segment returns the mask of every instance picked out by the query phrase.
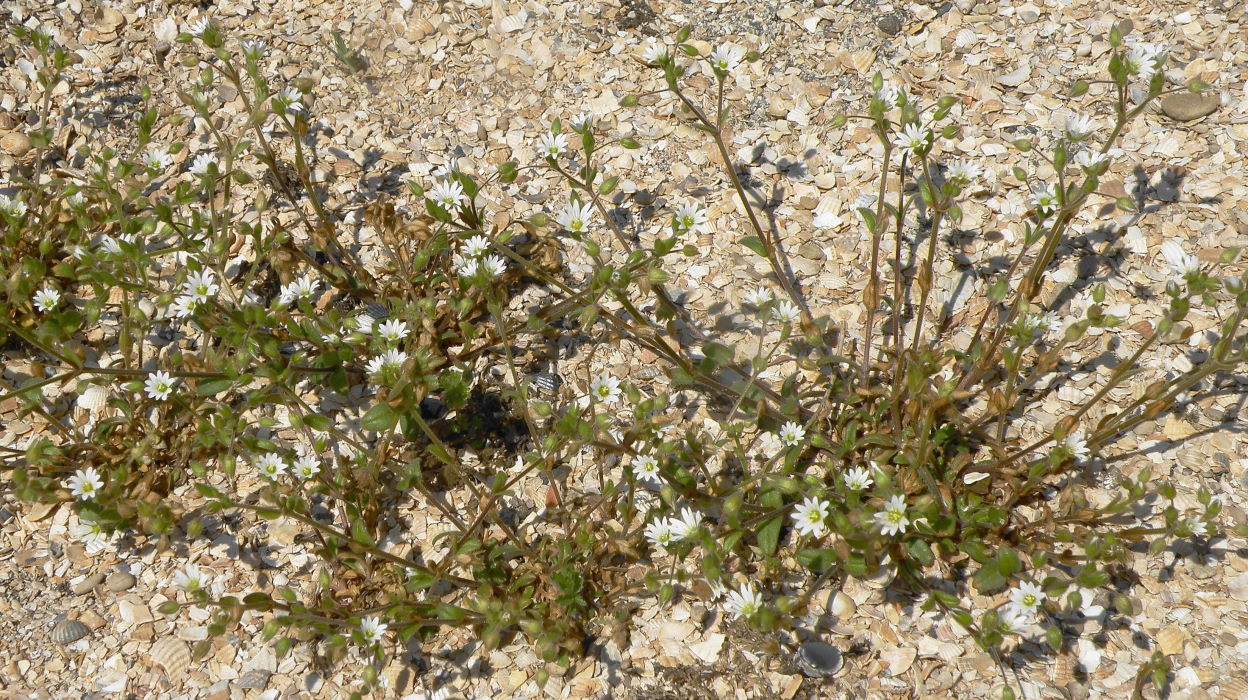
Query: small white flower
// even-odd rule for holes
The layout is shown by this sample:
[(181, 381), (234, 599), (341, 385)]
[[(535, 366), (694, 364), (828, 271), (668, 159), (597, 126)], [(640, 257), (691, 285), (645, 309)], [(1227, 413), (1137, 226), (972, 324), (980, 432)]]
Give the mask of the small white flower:
[(775, 297), (772, 291), (766, 288), (757, 288), (746, 295), (745, 302), (756, 309), (760, 310), (773, 301)]
[(456, 271), (459, 276), (468, 278), (476, 275), (480, 269), (480, 262), (477, 258), (471, 257), (466, 257), (457, 254), (453, 259), (453, 265)]
[(668, 520), (668, 525), (674, 537), (679, 540), (687, 539), (696, 533), (700, 526), (703, 515), (701, 512), (689, 507), (684, 507), (677, 517), (673, 517)]
[(172, 378), (170, 374), (164, 371), (155, 371), (145, 380), (145, 389), (148, 395), (153, 399), (159, 401), (164, 401), (171, 395), (178, 380)]
[(193, 592), (204, 589), (210, 577), (205, 574), (196, 566), (192, 564), (188, 564), (183, 571), (175, 574), (174, 582), (177, 587), (188, 592)]
[(313, 477), (320, 472), (320, 465), (319, 460), (310, 455), (302, 455), (292, 465), (292, 472), (299, 480), (307, 480)]
[(274, 453), (266, 453), (257, 458), (254, 464), (256, 471), (262, 476), (270, 480), (276, 480), (287, 471), (287, 463), (278, 455)]
[(885, 502), (883, 510), (874, 514), (874, 517), (881, 528), (881, 534), (892, 536), (903, 533), (910, 522), (907, 516), (904, 495), (897, 494)]
[(74, 538), (83, 543), (87, 554), (97, 554), (105, 550), (113, 538), (97, 523), (83, 522), (74, 526), (72, 531)]
[(33, 299), (34, 305), (39, 312), (45, 313), (54, 309), (58, 304), (61, 297), (60, 293), (50, 287), (45, 287), (35, 293)]
[(506, 263), (504, 259), (496, 255), (491, 255), (481, 260), (480, 267), (481, 271), (489, 278), (495, 278), (502, 274), (506, 269)]
[(1030, 616), (1038, 611), (1046, 596), (1040, 585), (1032, 582), (1024, 582), (1010, 592), (1010, 605)]
[(1081, 604), (1079, 610), (1080, 614), (1089, 619), (1098, 618), (1105, 610), (1104, 606), (1095, 603), (1097, 592), (1093, 589), (1077, 589), (1080, 596)]
[(672, 222), (677, 234), (689, 233), (698, 234), (706, 232), (710, 229), (709, 220), (705, 209), (701, 208), (694, 202), (688, 202), (677, 208), (674, 214)]
[(366, 617), (359, 623), (359, 629), (365, 642), (370, 643), (375, 643), (380, 641), (388, 628), (387, 624), (381, 622), (378, 617)]
[(949, 166), (947, 172), (949, 179), (962, 183), (967, 183), (977, 178), (981, 173), (981, 168), (974, 163), (966, 160), (958, 160)]
[(873, 482), (873, 478), (870, 471), (866, 468), (862, 467), (857, 467), (847, 470), (844, 476), (845, 487), (851, 490), (858, 491), (862, 491), (871, 486)]
[(65, 203), (70, 207), (76, 209), (82, 207), (84, 203), (84, 197), (81, 191), (77, 191), (65, 197)]
[(457, 163), (457, 159), (452, 156), (448, 158), (446, 162), (436, 167), (431, 174), (435, 179), (444, 180), (451, 178), (453, 174), (459, 172)]
[(806, 431), (804, 427), (795, 422), (789, 421), (782, 426), (778, 434), (779, 440), (786, 446), (792, 447), (801, 444), (804, 440), (806, 435)]
[(1065, 127), (1065, 133), (1068, 138), (1073, 141), (1079, 141), (1086, 138), (1096, 131), (1097, 125), (1095, 118), (1084, 115), (1075, 115), (1066, 120)]
[(1162, 244), (1161, 249), (1162, 255), (1168, 264), (1175, 280), (1182, 283), (1188, 275), (1200, 272), (1200, 262), (1196, 257), (1185, 253), (1178, 241), (1170, 240)]
[(1129, 48), (1124, 60), (1128, 73), (1139, 76), (1144, 80), (1150, 80), (1165, 60), (1166, 54), (1165, 50), (1160, 47), (1141, 42), (1133, 45)]
[(1051, 184), (1045, 186), (1037, 185), (1033, 187), (1033, 191), (1031, 196), (1033, 204), (1037, 212), (1041, 215), (1046, 215), (1055, 211), (1059, 203), (1055, 185)]
[(200, 303), (194, 296), (188, 295), (179, 295), (174, 301), (172, 308), (174, 315), (179, 318), (185, 317), (193, 313), (198, 307)]
[(890, 84), (882, 86), (875, 94), (876, 98), (888, 109), (902, 106), (906, 98), (904, 90), (899, 86)]
[(470, 238), (464, 243), (463, 250), (464, 255), (475, 257), (479, 257), (490, 249), (490, 241), (483, 235), (477, 235)]
[(777, 321), (783, 324), (789, 324), (798, 320), (800, 316), (800, 312), (797, 306), (790, 301), (784, 300), (775, 305), (774, 312)]
[(905, 153), (912, 154), (924, 151), (931, 142), (931, 132), (924, 129), (917, 123), (912, 123), (905, 126), (894, 141), (894, 145)]
[(725, 610), (739, 618), (748, 618), (760, 611), (763, 603), (761, 594), (745, 583), (737, 590), (728, 592), (725, 599), (724, 606)]
[(1193, 517), (1189, 517), (1184, 520), (1184, 523), (1192, 533), (1194, 537), (1203, 537), (1208, 534), (1208, 530), (1206, 522), (1200, 519)]
[(216, 168), (217, 164), (215, 156), (210, 153), (202, 153), (195, 157), (190, 167), (190, 173), (199, 176), (205, 176), (209, 175), (210, 171)]
[(288, 110), (294, 112), (301, 112), (304, 108), (301, 102), (303, 95), (302, 91), (293, 86), (288, 86), (284, 88), (273, 97), (274, 102), (282, 109)]
[(244, 57), (252, 61), (258, 61), (263, 55), (265, 51), (265, 42), (256, 40), (257, 41), (243, 41), (242, 46)]
[(1064, 455), (1071, 456), (1077, 461), (1085, 459), (1090, 456), (1090, 450), (1088, 449), (1084, 431), (1081, 429), (1068, 434), (1061, 443), (1059, 443), (1055, 449), (1059, 451)]
[(1080, 638), (1076, 644), (1076, 657), (1078, 664), (1086, 674), (1093, 674), (1099, 667), (1101, 663), (1103, 654), (1102, 650), (1096, 646), (1091, 640), (1084, 638)]
[(371, 359), (366, 366), (369, 376), (375, 378), (380, 374), (387, 371), (397, 371), (408, 358), (407, 354), (394, 348), (391, 348), (385, 352)]
[(456, 208), (459, 204), (467, 199), (462, 186), (458, 181), (448, 180), (439, 183), (434, 186), (427, 197), (448, 210)]
[(210, 270), (206, 269), (189, 274), (183, 285), (183, 294), (190, 296), (200, 303), (208, 302), (219, 290), (219, 286), (214, 282), (215, 274)]
[(1077, 154), (1075, 158), (1075, 164), (1087, 173), (1099, 173), (1103, 171), (1108, 162), (1108, 158), (1107, 154), (1102, 153), (1090, 150), (1085, 150)]
[(660, 63), (668, 57), (667, 46), (652, 40), (644, 45), (641, 50), (641, 55), (644, 62), (651, 65), (656, 65)]
[(588, 226), (593, 214), (593, 210), (589, 203), (583, 203), (573, 200), (556, 216), (556, 221), (565, 229), (573, 233), (584, 233), (588, 231)]
[(792, 517), (795, 522), (795, 530), (800, 534), (819, 538), (827, 534), (828, 530), (825, 520), (829, 516), (830, 506), (829, 501), (808, 497), (793, 510)]
[(590, 392), (591, 396), (604, 403), (611, 404), (618, 402), (622, 392), (620, 386), (620, 379), (609, 375), (604, 375), (594, 379), (590, 385)]
[(657, 481), (659, 476), (659, 462), (653, 455), (638, 455), (632, 461), (632, 469), (637, 478), (648, 480)]
[(203, 17), (196, 22), (188, 26), (187, 33), (197, 36), (203, 36), (212, 25), (210, 19), (206, 17)]
[(383, 340), (390, 343), (396, 343), (405, 338), (409, 332), (406, 323), (395, 319), (377, 324), (376, 331), (377, 335)]
[(645, 529), (644, 533), (647, 539), (656, 547), (661, 547), (665, 549), (678, 540), (671, 528), (671, 522), (669, 519), (660, 517), (649, 523)]
[(142, 161), (145, 167), (150, 170), (159, 172), (164, 170), (172, 164), (172, 159), (165, 149), (157, 147), (151, 147), (145, 154)]
[(23, 216), (27, 210), (27, 205), (23, 201), (11, 198), (6, 195), (0, 194), (0, 213), (10, 217), (17, 218)]
[(315, 295), (320, 282), (309, 275), (303, 275), (292, 283), (281, 287), (279, 298), (279, 303), (284, 306), (292, 304), (297, 300), (309, 300)]
[(744, 49), (732, 44), (724, 44), (713, 50), (707, 58), (714, 71), (718, 73), (729, 74), (735, 73), (744, 58), (746, 53)]
[(541, 136), (539, 142), (539, 151), (544, 157), (554, 158), (558, 157), (563, 151), (567, 149), (568, 144), (567, 137), (563, 134), (546, 133)]
[(74, 496), (83, 500), (93, 499), (104, 485), (99, 473), (93, 466), (79, 470), (64, 483), (65, 487), (69, 489)]
[(727, 588), (721, 581), (706, 579), (706, 583), (710, 591), (710, 600), (713, 601), (720, 599), (727, 593)]
[(584, 132), (585, 129), (592, 124), (592, 116), (588, 113), (582, 113), (577, 116), (569, 119), (569, 124), (576, 132)]

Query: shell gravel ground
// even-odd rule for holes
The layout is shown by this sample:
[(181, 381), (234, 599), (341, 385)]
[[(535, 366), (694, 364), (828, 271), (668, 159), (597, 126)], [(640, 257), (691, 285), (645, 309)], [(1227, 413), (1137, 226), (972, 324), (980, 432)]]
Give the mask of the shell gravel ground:
[[(641, 140), (642, 150), (606, 149), (606, 168), (622, 177), (618, 203), (644, 237), (688, 197), (702, 200), (713, 224), (672, 282), (696, 317), (730, 335), (747, 324), (736, 311), (766, 271), (737, 244), (744, 223), (704, 138), (672, 118), (670, 103), (620, 109), (619, 97), (659, 87), (659, 77), (635, 60), (638, 44), (691, 24), (704, 50), (724, 39), (763, 53), (735, 82), (732, 145), (750, 184), (768, 194), (793, 267), (816, 309), (852, 326), (865, 281), (853, 201), (872, 188), (878, 153), (867, 127), (831, 128), (835, 114), (858, 111), (875, 70), (926, 102), (947, 93), (963, 99), (962, 135), (942, 149), (982, 165), (981, 186), (964, 208), (963, 235), (945, 242), (938, 265), (937, 301), (958, 312), (977, 282), (978, 269), (1017, 235), (1002, 226), (1027, 208), (1027, 191), (1009, 173), (1022, 157), (1007, 144), (1024, 135), (1047, 143), (1071, 112), (1064, 93), (1073, 77), (1101, 77), (1110, 26), (1124, 21), (1140, 39), (1167, 44), (1177, 78), (1213, 83), (1212, 98), (1177, 100), (1135, 122), (1123, 140), (1129, 150), (1101, 182), (1108, 192), (1142, 199), (1151, 213), (1139, 221), (1121, 213), (1083, 223), (1054, 277), (1067, 288), (1044, 302), (1065, 313), (1085, 302), (1091, 282), (1108, 285), (1107, 313), (1130, 317), (1136, 325), (1093, 332), (1069, 359), (1081, 371), (1026, 420), (1037, 430), (1086, 397), (1109, 370), (1093, 358), (1135, 346), (1161, 311), (1159, 298), (1138, 293), (1164, 287), (1161, 241), (1174, 240), (1207, 261), (1223, 247), (1248, 244), (1248, 23), (1241, 2), (1106, 1), (901, 3), (754, 0), (464, 1), (225, 0), (200, 6), (182, 2), (10, 1), (0, 11), (8, 21), (45, 23), (77, 57), (64, 110), (77, 142), (124, 144), (140, 86), (149, 85), (167, 111), (176, 109), (172, 91), (190, 83), (176, 32), (208, 16), (231, 37), (267, 41), (267, 68), (282, 81), (306, 80), (317, 130), (313, 177), (348, 224), (362, 222), (361, 205), (458, 157), (461, 168), (487, 170), (511, 158), (534, 163), (534, 139), (552, 120), (589, 112), (609, 130)], [(310, 554), (284, 525), (222, 534), (187, 551), (157, 551), (147, 542), (122, 541), (102, 554), (89, 555), (70, 536), (70, 508), (21, 508), (6, 498), (0, 505), (0, 690), (11, 697), (345, 697), (355, 680), (348, 667), (324, 670), (303, 646), (281, 660), (258, 637), (260, 622), (246, 619), (237, 636), (218, 638), (208, 660), (187, 663), (185, 649), (206, 636), (207, 612), (192, 609), (172, 618), (155, 613), (187, 556), (204, 563), (215, 585), (237, 592), (265, 576), (278, 585), (309, 570)], [(589, 658), (536, 687), (539, 660), (519, 645), (480, 655), (462, 634), (413, 648), (387, 674), (395, 698), (438, 689), (486, 698), (577, 697), (999, 697), (1000, 668), (951, 622), (887, 601), (880, 586), (853, 582), (818, 594), (828, 611), (809, 625), (819, 638), (845, 651), (845, 667), (832, 678), (808, 677), (797, 659), (767, 653), (770, 644), (691, 595), (666, 610), (643, 604), (629, 635), (596, 645)], [(1085, 641), (1056, 659), (1028, 643), (1011, 659), (1026, 697), (1127, 698), (1153, 638), (1175, 664), (1168, 697), (1248, 699), (1248, 560), (1243, 539), (1229, 537), (1177, 547), (1160, 558), (1138, 558), (1131, 596), (1138, 614), (1131, 626), (1091, 619), (1073, 622)], [(1210, 398), (1177, 417), (1141, 426), (1121, 444), (1125, 455), (1100, 469), (1133, 475), (1145, 466), (1177, 483), (1190, 506), (1199, 485), (1225, 500), (1227, 522), (1247, 522), (1243, 391)], [(7, 44), (0, 65), (0, 173), (27, 152), (18, 128), (28, 87)], [(648, 358), (622, 347), (565, 362), (563, 391), (584, 391), (590, 377), (606, 371), (661, 390)], [(556, 211), (567, 191), (540, 175), (513, 196), (490, 202), (492, 211)], [(44, 427), (34, 419), (16, 420), (14, 400), (0, 407), (0, 443), (20, 449)], [(1199, 348), (1187, 340), (1164, 345), (1148, 370), (1158, 376)], [(332, 57), (330, 30), (357, 49), (363, 70), (351, 73)], [(204, 148), (185, 124), (155, 134), (158, 142), (191, 139), (191, 153)], [(429, 537), (441, 524), (415, 511), (407, 538)], [(5, 385), (30, 369), (22, 357), (3, 358)], [(1195, 313), (1188, 320), (1198, 341), (1219, 319)], [(567, 272), (583, 278), (588, 262), (569, 249)], [(242, 102), (227, 92), (221, 116), (237, 117)], [(359, 243), (369, 256), (373, 232), (363, 225)]]

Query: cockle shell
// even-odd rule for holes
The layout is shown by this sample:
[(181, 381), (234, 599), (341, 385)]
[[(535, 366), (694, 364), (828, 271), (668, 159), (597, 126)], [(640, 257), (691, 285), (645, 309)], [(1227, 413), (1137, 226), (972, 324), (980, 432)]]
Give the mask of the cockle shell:
[(518, 13), (505, 17), (499, 24), (499, 30), (503, 33), (510, 33), (518, 31), (524, 27), (528, 17), (527, 11), (523, 9)]
[(155, 643), (151, 650), (150, 655), (154, 662), (163, 668), (170, 679), (178, 678), (188, 667), (191, 661), (191, 654), (187, 644), (181, 640), (171, 637), (167, 637)]
[(79, 395), (76, 401), (77, 407), (92, 413), (96, 413), (107, 404), (108, 395), (108, 390), (103, 387), (96, 385), (92, 385)]
[(52, 629), (50, 634), (53, 641), (62, 644), (69, 644), (86, 636), (90, 633), (90, 629), (84, 624), (76, 620), (65, 619), (57, 623)]
[(955, 38), (955, 44), (958, 48), (965, 49), (974, 45), (978, 40), (976, 33), (969, 29), (964, 28), (958, 32)]

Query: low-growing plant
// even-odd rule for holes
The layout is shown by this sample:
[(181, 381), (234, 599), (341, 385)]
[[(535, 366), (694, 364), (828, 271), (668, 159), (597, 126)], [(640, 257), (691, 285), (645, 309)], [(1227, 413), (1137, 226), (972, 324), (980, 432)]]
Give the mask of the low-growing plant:
[[(703, 55), (682, 29), (672, 43), (645, 46), (640, 59), (661, 76), (658, 91), (622, 98), (625, 108), (663, 105), (711, 141), (749, 231), (738, 243), (771, 271), (748, 297), (749, 338), (715, 335), (668, 289), (673, 257), (698, 254), (687, 238), (713, 230), (706, 210), (694, 202), (674, 208), (668, 226), (643, 241), (616, 220), (618, 178), (599, 163), (606, 146), (642, 147), (589, 116), (554, 121), (536, 142), (541, 161), (472, 172), (449, 163), (430, 183), (407, 183), (416, 211), (384, 197), (365, 207), (380, 255), (369, 261), (341, 242), (344, 213), (327, 206), (313, 173), (307, 84), (270, 86), (259, 41), (232, 47), (220, 28), (206, 21), (179, 38), (200, 75), (168, 122), (190, 119), (214, 146), (191, 156), (185, 176), (172, 165), (189, 144), (156, 145), (161, 113), (145, 90), (134, 141), (122, 150), (57, 150), (51, 96), (69, 61), (48, 32), (17, 27), (12, 33), (29, 48), (38, 113), (33, 164), (12, 174), (16, 195), (5, 195), (0, 339), (29, 359), (29, 379), (3, 392), (48, 426), (25, 450), (4, 449), (3, 480), (22, 501), (74, 502), (83, 543), (100, 550), (121, 531), (167, 539), (223, 530), (235, 514), (298, 523), (319, 560), (310, 585), (223, 592), (191, 561), (177, 580), (187, 595), (161, 607), (169, 615), (185, 604), (214, 608), (209, 633), (222, 635), (251, 612), (265, 615), (264, 635), (284, 654), (297, 640), (316, 641), (331, 662), (358, 646), (366, 656), (359, 694), (375, 689), (393, 639), (427, 638), (445, 627), (470, 627), (488, 650), (521, 636), (545, 660), (569, 665), (592, 637), (625, 629), (637, 599), (704, 595), (763, 631), (789, 630), (808, 613), (816, 583), (849, 576), (882, 580), (948, 615), (994, 653), (1016, 636), (1040, 636), (1059, 652), (1072, 643), (1062, 617), (1103, 597), (1119, 614), (1131, 615), (1131, 600), (1111, 586), (1137, 544), (1156, 555), (1175, 539), (1213, 535), (1221, 503), (1201, 489), (1198, 512), (1180, 512), (1174, 485), (1142, 472), (1110, 477), (1117, 496), (1101, 502), (1086, 497), (1087, 466), (1129, 431), (1224, 383), (1245, 364), (1245, 277), (1225, 277), (1169, 241), (1161, 252), (1173, 268), (1164, 315), (1083, 403), (1048, 426), (1027, 422), (1033, 408), (1077, 368), (1066, 360), (1090, 330), (1127, 322), (1106, 312), (1103, 286), (1067, 322), (1043, 305), (1053, 269), (1081, 212), (1107, 202), (1099, 187), (1127, 125), (1167, 90), (1162, 49), (1112, 36), (1107, 80), (1074, 82), (1071, 95), (1110, 117), (1072, 117), (1047, 153), (1027, 139), (1013, 142), (1050, 177), (1012, 172), (1034, 195), (1009, 261), (987, 277), (957, 319), (936, 292), (936, 255), (981, 167), (970, 161), (944, 162), (939, 142), (957, 135), (955, 97), (924, 104), (876, 75), (863, 113), (836, 119), (868, 124), (883, 150), (878, 191), (856, 210), (866, 234), (862, 326), (839, 327), (805, 300), (803, 280), (789, 272), (782, 233), (764, 217), (727, 141), (732, 75), (760, 56), (729, 44)], [(602, 373), (575, 387), (549, 372), (561, 341), (657, 356), (669, 380), (667, 392)], [(1150, 353), (1195, 306), (1217, 309), (1224, 320), (1199, 361), (1137, 387)], [(568, 202), (553, 213), (486, 210), (495, 195), (543, 173), (567, 183)], [(241, 97), (246, 113), (232, 125), (217, 112), (213, 90), (224, 81)], [(402, 515), (414, 508), (433, 512), (444, 528), (415, 542)], [(981, 596), (1008, 592), (1008, 601), (986, 611), (968, 604), (970, 585)], [(574, 255), (593, 271), (578, 279), (561, 262)], [(67, 422), (61, 397), (76, 394), (77, 420)], [(1110, 197), (1112, 207), (1134, 212), (1132, 200)], [(1157, 522), (1138, 507), (1164, 503)], [(691, 405), (710, 421), (686, 421)], [(1104, 404), (1130, 391), (1125, 407)]]

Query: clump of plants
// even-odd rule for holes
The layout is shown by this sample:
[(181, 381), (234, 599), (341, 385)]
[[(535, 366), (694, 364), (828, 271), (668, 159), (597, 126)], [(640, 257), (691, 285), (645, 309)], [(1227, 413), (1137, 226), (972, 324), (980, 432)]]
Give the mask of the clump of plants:
[[(198, 74), (171, 120), (191, 119), (213, 146), (155, 142), (162, 121), (149, 93), (128, 147), (67, 152), (56, 145), (53, 92), (69, 62), (48, 31), (15, 27), (34, 75), (34, 156), (4, 194), (0, 341), (28, 360), (29, 375), (4, 392), (47, 426), (24, 450), (5, 449), (0, 479), (25, 502), (72, 502), (88, 549), (113, 547), (118, 535), (195, 539), (241, 518), (298, 523), (319, 560), (308, 585), (225, 592), (192, 561), (176, 579), (185, 596), (162, 607), (168, 615), (189, 604), (215, 610), (209, 633), (223, 635), (253, 611), (281, 653), (304, 641), (334, 662), (357, 650), (364, 667), (358, 694), (370, 692), (397, 642), (433, 637), (446, 627), (469, 627), (487, 649), (522, 639), (547, 661), (569, 665), (592, 637), (622, 633), (639, 599), (702, 595), (764, 632), (791, 629), (809, 612), (814, 584), (850, 576), (878, 580), (951, 616), (984, 648), (999, 652), (1023, 637), (1040, 637), (1060, 653), (1073, 644), (1062, 616), (1099, 602), (1130, 616), (1131, 600), (1112, 586), (1135, 546), (1156, 555), (1175, 539), (1216, 534), (1220, 503), (1202, 489), (1195, 513), (1176, 508), (1176, 486), (1142, 473), (1112, 480), (1118, 495), (1096, 503), (1086, 496), (1086, 465), (1140, 423), (1161, 417), (1244, 368), (1245, 276), (1222, 277), (1238, 251), (1206, 266), (1172, 241), (1162, 251), (1172, 270), (1164, 316), (1084, 403), (1045, 427), (1026, 420), (1071, 367), (1062, 361), (1090, 330), (1128, 322), (1105, 312), (1103, 287), (1071, 314), (1041, 304), (1072, 224), (1089, 207), (1135, 208), (1098, 190), (1127, 124), (1167, 91), (1164, 50), (1113, 35), (1106, 79), (1074, 82), (1070, 97), (1088, 103), (1047, 148), (1024, 139), (1013, 144), (1054, 175), (1012, 174), (1034, 192), (1008, 263), (983, 282), (965, 342), (934, 294), (936, 256), (982, 166), (945, 157), (940, 144), (958, 133), (954, 97), (925, 104), (876, 76), (861, 113), (836, 120), (867, 123), (883, 147), (878, 190), (857, 212), (866, 235), (862, 326), (838, 327), (803, 295), (803, 281), (787, 270), (783, 237), (767, 223), (735, 164), (724, 169), (725, 182), (745, 213), (742, 249), (762, 258), (771, 272), (747, 297), (748, 339), (707, 331), (668, 288), (674, 257), (695, 253), (690, 237), (716, 231), (698, 202), (675, 206), (663, 228), (640, 238), (623, 230), (613, 212), (618, 179), (599, 164), (606, 146), (644, 147), (587, 115), (554, 122), (534, 139), (540, 158), (482, 171), (448, 166), (398, 199), (379, 199), (364, 212), (380, 255), (368, 261), (342, 244), (344, 213), (327, 207), (311, 174), (309, 84), (272, 85), (260, 41), (237, 44), (208, 21), (179, 38)], [(704, 133), (725, 164), (734, 162), (726, 137), (732, 76), (759, 55), (729, 44), (702, 56), (683, 29), (671, 43), (649, 43), (639, 56), (659, 77), (657, 91), (622, 99), (628, 109), (674, 106), (673, 117)], [(587, 347), (641, 349), (660, 359), (666, 387), (598, 373), (577, 384), (544, 372), (569, 338)], [(1195, 306), (1217, 308), (1224, 319), (1200, 362), (1170, 377), (1141, 382), (1143, 360)], [(487, 211), (488, 202), (539, 171), (559, 176), (568, 194), (552, 211)], [(217, 116), (215, 88), (225, 83), (241, 97), (247, 112), (233, 125)], [(418, 507), (446, 526), (426, 539), (409, 538), (404, 514)], [(971, 590), (1003, 601), (989, 610), (967, 604)], [(564, 258), (588, 260), (592, 274), (569, 275)], [(1135, 393), (1125, 407), (1104, 404), (1126, 387)], [(1138, 514), (1142, 502), (1161, 506), (1156, 522)], [(1165, 674), (1168, 662), (1157, 656), (1142, 672)], [(690, 404), (712, 420), (686, 421)]]

